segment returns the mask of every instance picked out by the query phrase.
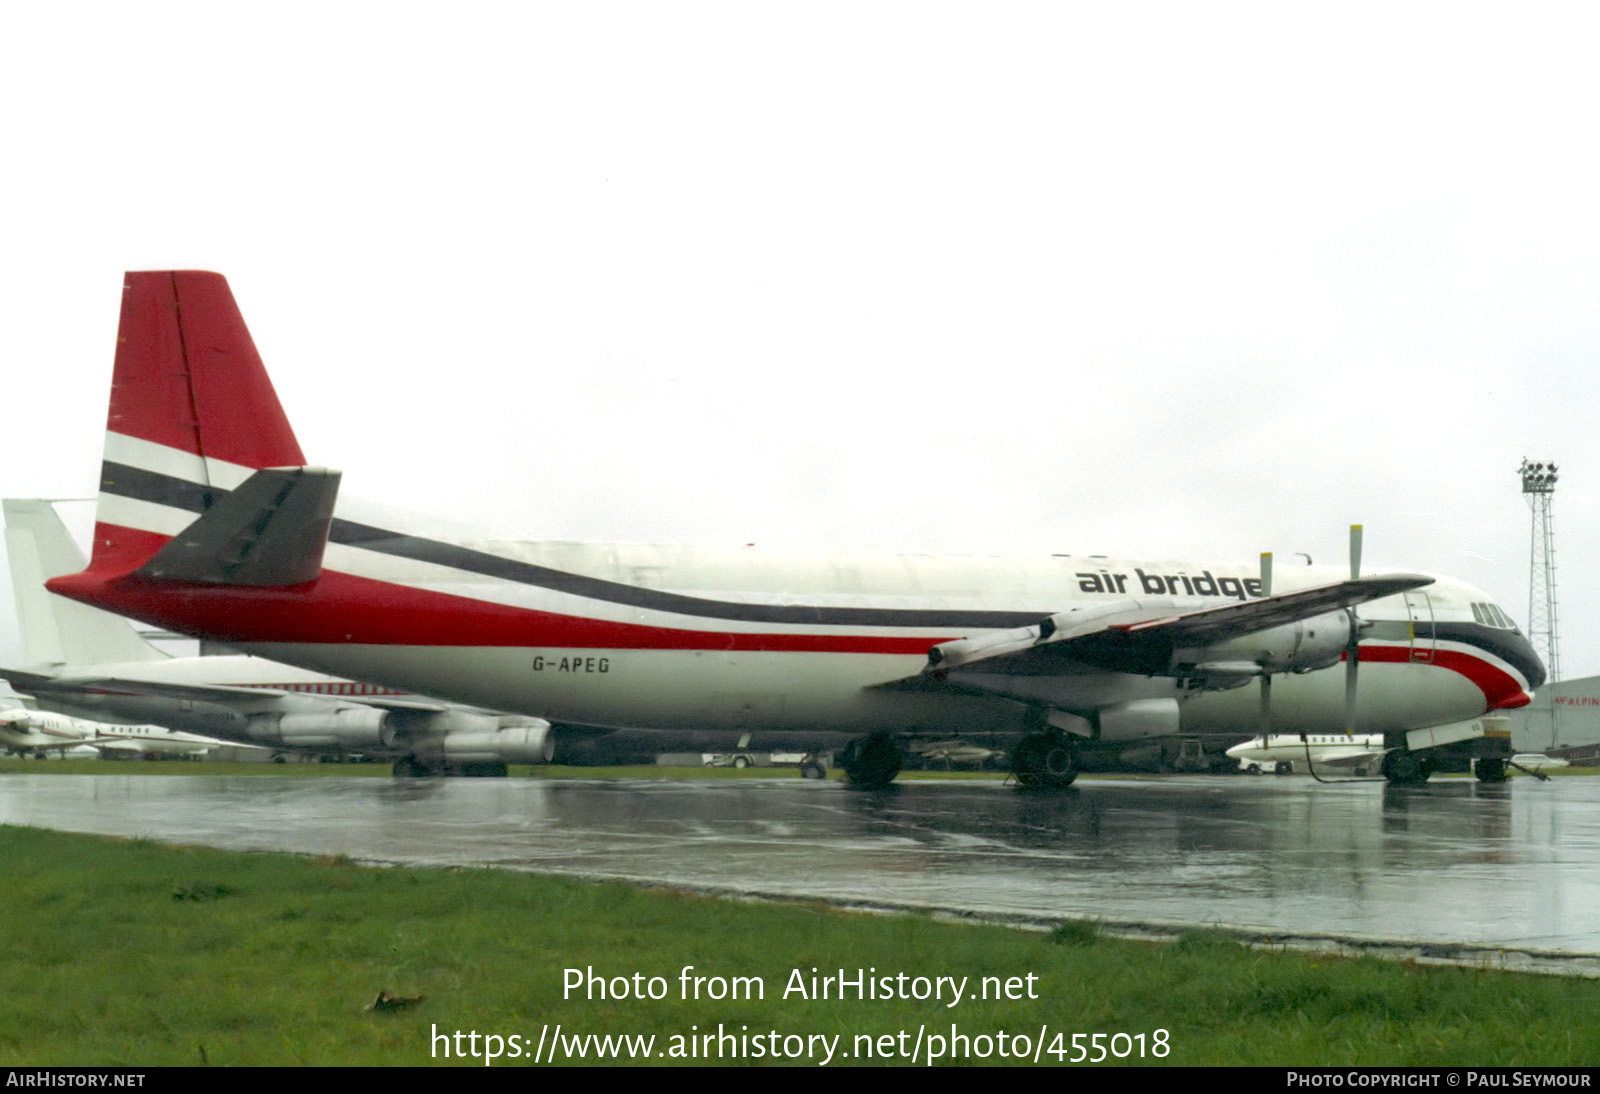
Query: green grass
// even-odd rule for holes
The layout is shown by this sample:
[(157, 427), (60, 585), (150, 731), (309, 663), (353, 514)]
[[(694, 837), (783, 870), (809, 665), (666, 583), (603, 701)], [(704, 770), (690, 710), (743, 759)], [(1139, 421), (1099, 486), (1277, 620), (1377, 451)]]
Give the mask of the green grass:
[[(0, 890), (4, 963), (0, 965), (0, 1065), (455, 1064), (430, 1054), (435, 1032), (524, 1037), (531, 1046), (547, 1023), (571, 1034), (654, 1034), (661, 1052), (690, 1032), (840, 1036), (835, 1048), (854, 1054), (857, 1034), (913, 1045), (917, 1034), (988, 1036), (1038, 1033), (1071, 1056), (1071, 1033), (1144, 1034), (1145, 1063), (1315, 1065), (1582, 1065), (1600, 1057), (1600, 1031), (1585, 1019), (1600, 1003), (1600, 982), (1266, 952), (1202, 930), (1162, 946), (1106, 938), (1092, 925), (1066, 925), (1050, 934), (942, 922), (919, 916), (868, 916), (807, 905), (744, 903), (497, 871), (364, 868), (347, 860), (224, 852), (3, 827), (0, 842), (7, 880)], [(782, 998), (791, 977), (814, 969), (994, 979), (1021, 998), (961, 1002)], [(614, 977), (661, 977), (663, 1000), (563, 997), (568, 968)], [(760, 977), (762, 999), (683, 1000), (680, 969), (707, 977)], [(392, 1013), (367, 1009), (381, 991), (423, 1001)], [(1150, 1058), (1160, 1028), (1171, 1051), (1162, 1061)]]

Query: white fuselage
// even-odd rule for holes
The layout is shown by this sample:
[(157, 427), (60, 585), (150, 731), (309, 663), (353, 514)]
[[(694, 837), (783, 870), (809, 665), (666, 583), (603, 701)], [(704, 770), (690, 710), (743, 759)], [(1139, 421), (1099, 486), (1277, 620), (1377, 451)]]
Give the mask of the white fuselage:
[[(369, 517), (357, 503), (342, 502), (317, 588), (308, 591), (202, 589), (123, 610), (190, 633), (222, 639), (262, 657), (479, 706), (586, 726), (684, 731), (767, 731), (787, 740), (812, 734), (1024, 732), (1036, 722), (1035, 705), (1024, 692), (1012, 698), (884, 686), (919, 677), (931, 646), (1001, 627), (1023, 625), (1075, 606), (1118, 603), (1181, 610), (1247, 600), (1257, 591), (1254, 566), (1061, 557), (805, 554), (769, 550), (475, 541), (403, 529), (389, 512)], [(1363, 605), (1362, 667), (1354, 727), (1363, 732), (1397, 731), (1472, 719), (1527, 688), (1529, 674), (1477, 638), (1497, 631), (1507, 647), (1525, 643), (1515, 631), (1485, 624), (1487, 595), (1442, 577), (1424, 589)], [(1140, 699), (1176, 699), (1183, 732), (1241, 734), (1261, 729), (1255, 688), (1198, 692), (1172, 677), (1085, 669), (1070, 681), (1071, 697), (1051, 704), (1075, 713)], [(1344, 673), (1337, 667), (1277, 679), (1271, 700), (1273, 725), (1329, 732), (1345, 727)], [(108, 493), (101, 498), (100, 522), (176, 535), (195, 519), (195, 512)], [(1308, 567), (1279, 572), (1275, 593), (1322, 584), (1345, 576), (1337, 569)], [(150, 446), (120, 438), (133, 457), (151, 461)], [(288, 628), (272, 620), (291, 599), (297, 614)]]

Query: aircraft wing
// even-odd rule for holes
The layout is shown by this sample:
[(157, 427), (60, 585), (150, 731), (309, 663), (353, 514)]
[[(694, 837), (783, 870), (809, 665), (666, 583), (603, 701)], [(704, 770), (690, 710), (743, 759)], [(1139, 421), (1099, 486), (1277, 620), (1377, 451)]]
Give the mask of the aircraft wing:
[(270, 710), (274, 702), (293, 693), (275, 688), (136, 680), (114, 677), (83, 676), (53, 677), (20, 673), (7, 670), (0, 675), (18, 689), (37, 696), (62, 695), (66, 696), (101, 695), (144, 696), (217, 704), (242, 714)]
[[(1367, 750), (1329, 754), (1325, 752), (1319, 755), (1315, 746), (1313, 746), (1311, 765), (1316, 768), (1333, 768), (1354, 767), (1371, 763), (1375, 760), (1380, 760), (1384, 754), (1383, 750)], [(1297, 756), (1288, 757), (1304, 761), (1305, 753), (1303, 749)]]
[(17, 670), (0, 668), (0, 677), (16, 691), (22, 694), (30, 694), (35, 686), (47, 686), (55, 678), (48, 675)]
[(203, 755), (211, 751), (211, 746), (196, 742), (170, 741), (149, 741), (138, 738), (94, 737), (76, 743), (93, 748), (103, 754), (126, 755), (144, 755), (164, 753), (170, 754)]
[[(1292, 663), (1277, 669), (1269, 647), (1251, 648), (1248, 640), (1269, 637), (1274, 630), (1432, 583), (1431, 577), (1414, 574), (1396, 574), (1360, 578), (1217, 607), (1178, 608), (1173, 601), (1133, 600), (1059, 613), (1030, 626), (986, 633), (933, 646), (922, 675), (943, 679), (962, 673), (1052, 676), (1087, 666), (1112, 671), (1156, 675), (1210, 676), (1230, 686), (1265, 671), (1284, 671), (1322, 666)], [(1334, 651), (1329, 664), (1338, 660), (1348, 635), (1334, 643), (1324, 639), (1323, 651)]]
[(61, 693), (78, 695), (97, 692), (111, 694), (146, 696), (215, 704), (241, 714), (275, 711), (277, 701), (293, 696), (302, 699), (321, 700), (342, 705), (362, 705), (388, 710), (420, 711), (434, 714), (452, 708), (447, 704), (414, 696), (307, 692), (273, 687), (143, 680), (115, 677), (76, 676), (70, 677), (52, 677), (0, 669), (0, 677), (31, 694)]
[(65, 751), (90, 743), (83, 739), (37, 740), (27, 735), (10, 733), (0, 730), (0, 749), (41, 752), (58, 750)]

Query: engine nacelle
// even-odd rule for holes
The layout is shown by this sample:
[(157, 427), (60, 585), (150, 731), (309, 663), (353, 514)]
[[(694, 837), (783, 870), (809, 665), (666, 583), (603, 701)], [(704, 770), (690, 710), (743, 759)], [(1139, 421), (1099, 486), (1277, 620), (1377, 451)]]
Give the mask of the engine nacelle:
[(1175, 674), (1184, 674), (1186, 670), (1195, 670), (1197, 675), (1235, 673), (1242, 676), (1287, 672), (1302, 673), (1329, 667), (1339, 663), (1351, 639), (1353, 623), (1351, 615), (1343, 611), (1335, 611), (1206, 646), (1173, 649), (1172, 668)]
[(431, 742), (438, 738), (460, 733), (492, 733), (503, 725), (500, 715), (456, 708), (442, 710), (396, 710), (391, 717), (391, 722), (402, 741)]
[(1104, 740), (1127, 740), (1174, 736), (1180, 732), (1180, 713), (1178, 701), (1171, 698), (1137, 700), (1101, 707), (1094, 713), (1099, 737)]
[(539, 719), (518, 719), (518, 723), (491, 729), (463, 729), (419, 743), (416, 754), (423, 756), (442, 757), (455, 763), (488, 762), (534, 764), (552, 762), (555, 740), (549, 723)]
[(247, 722), (247, 733), (254, 739), (293, 747), (316, 748), (320, 747), (352, 749), (386, 745), (390, 738), (387, 712), (371, 707), (346, 707), (327, 712), (254, 715)]

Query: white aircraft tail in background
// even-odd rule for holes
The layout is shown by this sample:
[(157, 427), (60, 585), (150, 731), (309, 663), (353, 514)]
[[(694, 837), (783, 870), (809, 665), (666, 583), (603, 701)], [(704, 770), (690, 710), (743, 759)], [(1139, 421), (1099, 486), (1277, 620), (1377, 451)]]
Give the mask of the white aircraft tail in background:
[(4, 501), (5, 535), (25, 664), (38, 670), (75, 664), (164, 661), (168, 656), (137, 634), (124, 618), (51, 594), (43, 584), (48, 577), (76, 572), (85, 565), (83, 556), (49, 501), (34, 499), (9, 499)]

